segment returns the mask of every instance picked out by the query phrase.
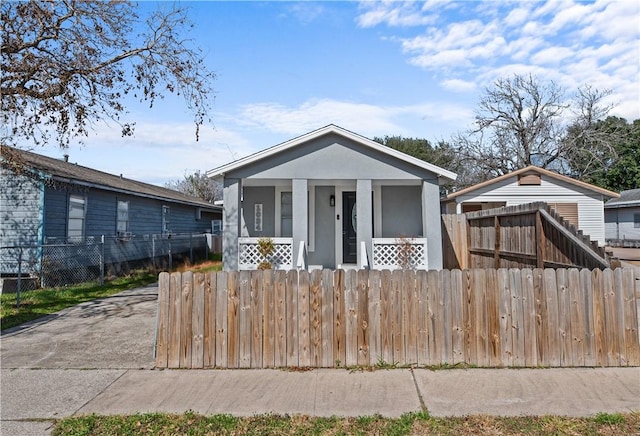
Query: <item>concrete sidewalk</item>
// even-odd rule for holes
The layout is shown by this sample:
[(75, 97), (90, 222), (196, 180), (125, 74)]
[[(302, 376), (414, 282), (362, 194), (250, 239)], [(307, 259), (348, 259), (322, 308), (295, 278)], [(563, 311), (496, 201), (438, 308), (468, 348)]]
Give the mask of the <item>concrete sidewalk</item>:
[(483, 414), (498, 415), (547, 415), (587, 416), (602, 412), (626, 412), (640, 409), (640, 368), (552, 369), (487, 369), (447, 370), (405, 369), (353, 372), (343, 369), (320, 369), (308, 371), (264, 370), (153, 370), (153, 351), (157, 288), (150, 286), (79, 305), (43, 319), (3, 332), (0, 341), (0, 435), (49, 435), (54, 419), (83, 414), (131, 414), (139, 412), (183, 412), (190, 410), (204, 414), (227, 413), (240, 416), (268, 413), (322, 416), (358, 416), (379, 414), (393, 418), (409, 412), (425, 410), (435, 416)]
[(190, 410), (203, 414), (226, 413), (241, 416), (270, 413), (281, 414), (302, 414), (314, 416), (358, 416), (378, 414), (389, 417), (397, 417), (405, 413), (426, 410), (433, 416), (455, 416), (485, 414), (501, 416), (542, 415), (590, 416), (600, 412), (627, 412), (640, 409), (640, 368), (577, 369), (489, 369), (447, 370), (405, 369), (352, 372), (342, 369), (322, 369), (300, 372), (277, 370), (130, 370), (18, 369), (2, 369), (2, 395), (1, 400), (2, 434), (49, 434), (50, 423), (29, 421), (95, 413), (103, 415), (154, 412), (181, 413)]

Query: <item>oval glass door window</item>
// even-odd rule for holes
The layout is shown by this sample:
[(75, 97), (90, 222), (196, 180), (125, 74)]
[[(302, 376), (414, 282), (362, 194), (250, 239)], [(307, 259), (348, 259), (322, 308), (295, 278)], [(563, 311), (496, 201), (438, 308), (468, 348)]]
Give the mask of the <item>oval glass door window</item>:
[(351, 221), (354, 232), (357, 232), (357, 218), (356, 203), (354, 203), (351, 213)]

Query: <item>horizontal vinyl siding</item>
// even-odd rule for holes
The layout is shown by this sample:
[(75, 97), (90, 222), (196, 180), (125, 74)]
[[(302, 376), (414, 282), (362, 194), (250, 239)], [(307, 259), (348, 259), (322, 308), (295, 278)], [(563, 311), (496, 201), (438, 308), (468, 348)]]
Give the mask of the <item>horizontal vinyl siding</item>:
[(507, 206), (523, 204), (542, 201), (550, 203), (578, 203), (579, 228), (586, 234), (603, 245), (605, 241), (604, 228), (604, 204), (600, 194), (542, 175), (541, 185), (518, 185), (517, 176), (512, 177), (457, 198), (457, 202), (482, 202), (505, 201)]
[(606, 224), (606, 235), (607, 239), (634, 240), (640, 240), (640, 228), (634, 227), (634, 214), (640, 214), (640, 207), (630, 207), (628, 208), (614, 208), (605, 210)]
[(65, 238), (67, 229), (67, 214), (68, 204), (67, 199), (68, 195), (66, 191), (54, 189), (50, 187), (45, 187), (45, 238)]
[[(162, 205), (170, 206), (171, 211), (170, 229), (172, 233), (202, 233), (211, 230), (211, 219), (221, 219), (221, 213), (202, 212), (200, 220), (196, 220), (196, 206), (186, 206), (163, 201), (97, 189), (89, 189), (83, 192), (70, 192), (74, 195), (84, 195), (86, 199), (85, 230), (85, 236), (116, 236), (117, 224), (117, 207), (118, 201), (129, 201), (129, 231), (135, 235), (162, 234)], [(45, 237), (65, 238), (67, 234), (68, 201), (69, 191), (62, 189), (46, 188), (45, 205)]]
[[(39, 243), (42, 229), (41, 210), (43, 191), (41, 182), (24, 176), (18, 176), (0, 168), (0, 246), (5, 247), (25, 245), (34, 245)], [(0, 274), (17, 274), (17, 251), (10, 249), (0, 250)], [(22, 253), (23, 264), (22, 271), (27, 272), (39, 262), (37, 250), (33, 249), (24, 249)]]

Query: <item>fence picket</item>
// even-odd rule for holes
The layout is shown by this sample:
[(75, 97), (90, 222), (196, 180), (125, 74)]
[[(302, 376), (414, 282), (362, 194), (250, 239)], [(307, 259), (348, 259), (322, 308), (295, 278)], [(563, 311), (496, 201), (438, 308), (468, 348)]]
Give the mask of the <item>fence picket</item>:
[(252, 341), (253, 332), (252, 329), (251, 302), (251, 271), (241, 271), (239, 278), (239, 368), (251, 368)]
[(580, 280), (581, 276), (577, 269), (570, 269), (569, 272), (568, 282), (571, 308), (570, 309), (570, 314), (572, 346), (572, 360), (574, 365), (581, 366), (585, 366), (584, 353), (584, 340), (585, 336), (584, 317), (584, 311), (583, 302), (581, 298)]
[(251, 271), (251, 331), (252, 340), (251, 345), (251, 359), (250, 364), (251, 368), (262, 368), (263, 364), (263, 345), (264, 341), (263, 334), (264, 328), (262, 316), (263, 314), (263, 303), (264, 299), (263, 292), (263, 274), (261, 270)]
[(334, 285), (333, 280), (334, 276), (333, 271), (325, 268), (322, 272), (322, 286), (321, 290), (322, 294), (322, 310), (321, 314), (322, 320), (321, 330), (322, 334), (322, 367), (333, 367), (335, 363), (333, 345), (333, 340), (334, 334), (333, 330), (334, 326), (333, 321), (333, 287)]
[(287, 337), (287, 366), (292, 367), (299, 367), (299, 346), (298, 301), (298, 271), (292, 270), (287, 273), (285, 294), (286, 308), (286, 317), (287, 321), (286, 325)]
[(603, 272), (598, 269), (592, 270), (593, 300), (594, 332), (594, 351), (597, 366), (605, 366), (607, 359), (607, 349), (605, 329), (605, 309), (603, 276)]
[(310, 324), (309, 319), (309, 295), (310, 291), (309, 276), (307, 271), (301, 270), (298, 274), (299, 281), (298, 290), (298, 305), (299, 341), (299, 364), (303, 367), (308, 367), (311, 365), (310, 346), (310, 337), (309, 328)]
[(393, 362), (393, 333), (392, 310), (391, 306), (392, 302), (391, 271), (389, 270), (383, 270), (380, 274), (380, 298), (381, 308), (380, 325), (381, 347), (382, 362)]
[(604, 332), (606, 339), (606, 366), (618, 366), (621, 364), (620, 359), (620, 343), (618, 335), (616, 334), (619, 324), (616, 307), (615, 278), (612, 269), (605, 269), (603, 272), (603, 287), (604, 309)]
[(287, 329), (286, 306), (286, 272), (281, 270), (275, 271), (274, 282), (274, 296), (275, 344), (274, 363), (275, 367), (283, 367), (287, 366), (286, 355), (287, 357)]
[(402, 281), (403, 275), (401, 270), (394, 270), (391, 274), (390, 314), (392, 335), (392, 359), (389, 363), (405, 363), (405, 356), (404, 339), (402, 335)]
[(357, 333), (358, 353), (357, 360), (359, 366), (368, 366), (372, 364), (370, 361), (370, 342), (369, 333), (370, 329), (369, 322), (369, 271), (363, 270), (359, 270), (357, 274), (357, 317), (358, 329)]
[(585, 366), (596, 366), (595, 336), (594, 313), (594, 306), (593, 302), (594, 294), (591, 271), (587, 269), (581, 269), (580, 272), (581, 294), (581, 299), (584, 306), (584, 312), (583, 310), (585, 332), (584, 339)]
[(203, 364), (203, 368), (211, 368), (215, 367), (215, 350), (216, 328), (215, 320), (216, 318), (216, 294), (217, 272), (211, 272), (205, 275), (204, 291), (205, 295), (204, 328), (204, 334), (203, 345), (204, 349)]
[(228, 293), (227, 297), (228, 301), (227, 306), (227, 356), (229, 368), (239, 368), (240, 329), (240, 318), (239, 313), (240, 309), (239, 288), (239, 273), (236, 271), (231, 271), (227, 273), (227, 287)]
[(502, 354), (500, 336), (500, 320), (499, 309), (497, 269), (488, 269), (486, 272), (486, 293), (485, 293), (487, 313), (487, 326), (489, 362), (490, 367), (501, 366), (501, 358)]
[(322, 367), (322, 270), (312, 270), (310, 278), (310, 355), (312, 367)]
[(542, 320), (546, 333), (546, 348), (548, 355), (547, 360), (547, 364), (552, 367), (556, 367), (560, 366), (561, 359), (560, 350), (560, 330), (558, 312), (559, 296), (556, 279), (556, 272), (552, 269), (545, 269), (543, 272), (541, 297), (545, 302), (546, 323)]
[(200, 369), (204, 367), (204, 352), (205, 318), (205, 273), (196, 273), (193, 277), (193, 296), (192, 323), (192, 328), (191, 363), (191, 367)]
[(180, 314), (181, 320), (180, 341), (179, 366), (181, 368), (191, 368), (192, 327), (193, 289), (193, 273), (188, 271), (182, 274), (182, 284), (180, 296)]
[(429, 364), (428, 330), (429, 332), (428, 324), (429, 320), (427, 312), (427, 291), (427, 271), (423, 270), (416, 271), (416, 290), (418, 294), (417, 305), (417, 315), (416, 319), (417, 325), (417, 343), (418, 365), (425, 366)]
[(333, 356), (335, 365), (338, 366), (345, 365), (346, 361), (345, 336), (346, 336), (345, 317), (344, 287), (345, 285), (345, 270), (336, 270), (333, 275), (334, 276), (333, 295)]
[(263, 368), (273, 368), (275, 363), (275, 321), (274, 294), (273, 271), (268, 269), (262, 271), (263, 297), (263, 302), (262, 306), (263, 314)]
[(224, 272), (217, 275), (216, 286), (216, 304), (215, 311), (216, 315), (215, 320), (216, 331), (215, 350), (215, 366), (219, 368), (224, 368), (228, 367), (228, 360), (227, 345), (228, 341), (227, 336), (227, 317), (228, 295), (227, 283), (228, 279), (228, 273)]
[(182, 274), (178, 273), (172, 273), (170, 277), (170, 299), (169, 308), (170, 310), (169, 317), (168, 368), (180, 368), (181, 332), (182, 327), (181, 322), (181, 303), (182, 281)]
[(560, 362), (560, 366), (573, 366), (573, 354), (572, 350), (573, 336), (571, 329), (571, 299), (568, 284), (568, 271), (563, 269), (556, 270), (556, 282), (558, 294), (558, 333)]
[(451, 290), (452, 320), (451, 328), (452, 332), (452, 362), (454, 365), (465, 361), (464, 352), (464, 330), (463, 326), (464, 322), (462, 305), (463, 301), (462, 271), (458, 270), (450, 270)]
[(439, 305), (438, 298), (440, 291), (439, 275), (438, 271), (427, 271), (426, 282), (427, 286), (426, 305), (426, 312), (428, 328), (428, 356), (427, 365), (440, 365), (441, 345), (439, 336), (439, 329), (436, 324), (439, 317)]
[(522, 298), (524, 321), (523, 327), (524, 339), (524, 365), (529, 367), (538, 365), (537, 356), (536, 331), (536, 307), (534, 295), (534, 285), (533, 272), (530, 268), (521, 269), (522, 291)]
[(402, 300), (403, 308), (402, 335), (404, 339), (405, 347), (405, 364), (413, 365), (417, 365), (418, 361), (417, 352), (417, 332), (415, 328), (416, 322), (416, 304), (418, 300), (417, 295), (415, 273), (413, 270), (405, 270), (403, 273), (403, 279)]
[(346, 337), (345, 343), (346, 349), (346, 359), (345, 364), (349, 367), (358, 365), (358, 318), (357, 309), (358, 311), (357, 300), (358, 296), (357, 289), (357, 272), (354, 270), (347, 270), (345, 273), (345, 294), (344, 294), (346, 321), (345, 329)]
[(155, 351), (156, 355), (156, 367), (162, 368), (167, 367), (169, 332), (169, 321), (170, 301), (169, 297), (170, 287), (170, 274), (166, 272), (163, 272), (159, 274), (158, 284), (159, 282), (158, 295), (157, 322), (156, 329), (156, 347)]
[(638, 333), (638, 320), (634, 272), (631, 268), (622, 269), (622, 287), (624, 291), (623, 301), (624, 307), (623, 311), (624, 315), (624, 340), (626, 348), (627, 362), (628, 366), (636, 366), (640, 365), (640, 350)]

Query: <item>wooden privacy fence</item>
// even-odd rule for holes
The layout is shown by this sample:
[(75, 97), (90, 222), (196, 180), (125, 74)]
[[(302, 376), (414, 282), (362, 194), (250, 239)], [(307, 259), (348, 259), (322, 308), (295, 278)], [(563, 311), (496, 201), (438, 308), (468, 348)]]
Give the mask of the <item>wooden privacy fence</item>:
[(443, 259), (444, 267), (449, 269), (482, 268), (566, 268), (572, 267), (605, 269), (610, 266), (603, 247), (599, 247), (596, 241), (591, 241), (589, 235), (584, 235), (545, 203), (532, 203), (453, 215), (442, 215), (443, 245)]
[(372, 366), (378, 363), (426, 366), (463, 363), (485, 367), (586, 366), (638, 366), (640, 361), (634, 269), (614, 270), (528, 269), (413, 271), (324, 270), (312, 271), (255, 271), (199, 273), (160, 273), (159, 281), (156, 366), (172, 368), (239, 368)]

